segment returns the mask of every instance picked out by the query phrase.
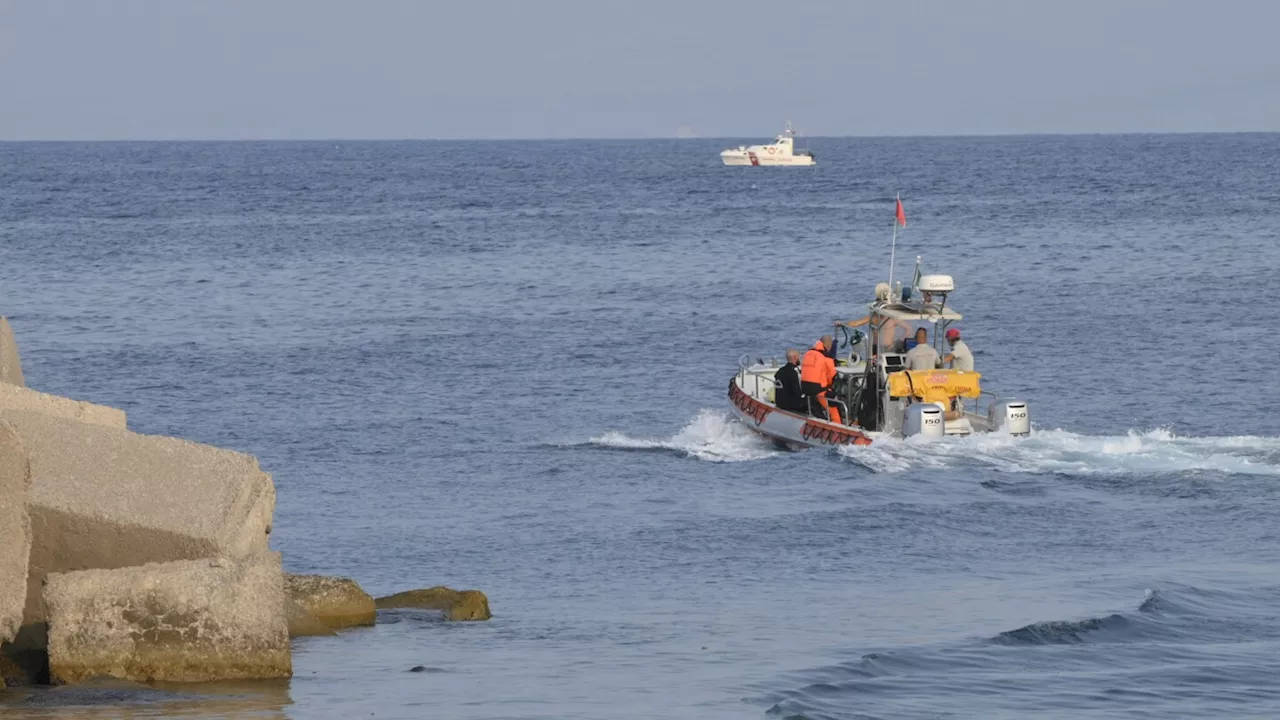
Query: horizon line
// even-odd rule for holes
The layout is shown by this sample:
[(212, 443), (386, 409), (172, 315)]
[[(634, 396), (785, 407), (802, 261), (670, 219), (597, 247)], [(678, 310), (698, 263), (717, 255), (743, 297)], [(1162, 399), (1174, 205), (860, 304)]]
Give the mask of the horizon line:
[[(45, 143), (207, 143), (230, 142), (518, 142), (574, 142), (733, 140), (757, 138), (763, 135), (698, 135), (690, 137), (664, 136), (496, 137), (249, 137), (204, 138), (196, 137), (158, 138), (133, 137), (113, 138), (50, 138), (0, 139), (0, 144)], [(937, 139), (1104, 136), (1113, 137), (1139, 136), (1222, 135), (1257, 135), (1280, 134), (1280, 130), (1218, 130), (1214, 131), (1103, 131), (1035, 132), (945, 133), (812, 135), (797, 135), (797, 139)]]

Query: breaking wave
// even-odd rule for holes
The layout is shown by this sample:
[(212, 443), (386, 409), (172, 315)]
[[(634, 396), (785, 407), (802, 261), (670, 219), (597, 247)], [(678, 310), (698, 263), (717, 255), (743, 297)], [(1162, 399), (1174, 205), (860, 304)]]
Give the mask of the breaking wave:
[(1112, 474), (1146, 474), (1191, 472), (1195, 471), (1270, 476), (1280, 476), (1280, 438), (1252, 436), (1214, 437), (1180, 437), (1165, 429), (1131, 431), (1125, 435), (1103, 436), (1082, 435), (1059, 429), (1037, 431), (1027, 438), (982, 434), (961, 438), (936, 440), (916, 439), (881, 439), (868, 446), (840, 448), (841, 455), (875, 472), (891, 473), (921, 468), (948, 468), (962, 464), (983, 466), (1000, 471), (1013, 473)]
[(724, 462), (759, 460), (777, 455), (781, 452), (768, 440), (736, 421), (726, 412), (704, 409), (676, 434), (666, 440), (634, 438), (617, 431), (611, 431), (587, 441), (586, 445), (620, 450), (672, 452), (707, 461)]

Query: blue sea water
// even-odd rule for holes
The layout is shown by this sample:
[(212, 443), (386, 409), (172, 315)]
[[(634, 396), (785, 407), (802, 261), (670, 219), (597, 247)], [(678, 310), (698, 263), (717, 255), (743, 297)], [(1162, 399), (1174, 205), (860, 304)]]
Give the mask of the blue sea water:
[[(1280, 296), (1280, 135), (812, 139), (816, 169), (721, 168), (715, 153), (741, 141), (0, 144), (0, 311), (12, 320), (31, 387), (127, 409), (134, 431), (174, 435), (253, 453), (276, 480), (278, 503), (272, 541), (290, 571), (352, 575), (374, 594), (439, 584), (485, 590), (496, 615), (490, 623), (446, 624), (428, 613), (384, 612), (377, 627), (295, 642), (293, 680), (224, 687), (15, 690), (0, 695), (6, 717), (199, 716), (441, 718), (1267, 718), (1280, 716), (1280, 491), (1280, 347), (1270, 314)], [(1025, 440), (985, 437), (929, 443), (894, 441), (838, 451), (779, 452), (728, 417), (725, 387), (741, 353), (767, 356), (810, 343), (836, 318), (856, 317), (887, 270), (894, 195), (900, 191), (909, 221), (897, 245), (901, 277), (921, 254), (926, 270), (953, 274), (964, 332), (988, 387), (1029, 400), (1037, 433)]]

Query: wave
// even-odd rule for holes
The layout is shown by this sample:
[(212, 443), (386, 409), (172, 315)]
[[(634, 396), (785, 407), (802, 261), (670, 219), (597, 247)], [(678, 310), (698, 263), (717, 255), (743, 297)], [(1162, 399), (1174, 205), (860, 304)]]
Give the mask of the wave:
[(735, 420), (726, 412), (704, 409), (679, 431), (669, 439), (651, 439), (635, 438), (613, 430), (579, 444), (623, 451), (652, 451), (676, 453), (701, 460), (717, 462), (751, 461), (772, 457), (781, 453), (774, 444)]
[(1257, 588), (1244, 592), (1205, 589), (1176, 585), (1148, 592), (1137, 609), (1079, 620), (1041, 622), (967, 642), (917, 646), (866, 654), (838, 664), (787, 673), (781, 683), (748, 700), (766, 707), (766, 716), (842, 718), (951, 716), (954, 706), (966, 707), (971, 716), (1059, 716), (1068, 705), (1078, 714), (1141, 715), (1156, 717), (1221, 717), (1223, 704), (1265, 703), (1267, 717), (1280, 707), (1280, 695), (1271, 681), (1280, 666), (1275, 653), (1280, 634), (1270, 600), (1277, 588)]
[(1126, 616), (1117, 613), (1104, 617), (1073, 621), (1058, 621), (1038, 622), (1013, 630), (1000, 633), (993, 641), (999, 644), (1016, 645), (1047, 645), (1083, 643), (1113, 633), (1122, 633), (1131, 628), (1133, 623)]
[(1124, 435), (1084, 435), (1056, 429), (1037, 431), (1027, 439), (991, 434), (976, 434), (969, 437), (939, 440), (886, 438), (875, 441), (872, 445), (842, 447), (839, 452), (842, 456), (875, 472), (890, 473), (922, 468), (944, 468), (975, 465), (1010, 473), (1057, 473), (1077, 475), (1100, 474), (1147, 474), (1193, 472), (1197, 471), (1280, 477), (1280, 438), (1252, 436), (1211, 437), (1181, 437), (1166, 429), (1131, 431)]

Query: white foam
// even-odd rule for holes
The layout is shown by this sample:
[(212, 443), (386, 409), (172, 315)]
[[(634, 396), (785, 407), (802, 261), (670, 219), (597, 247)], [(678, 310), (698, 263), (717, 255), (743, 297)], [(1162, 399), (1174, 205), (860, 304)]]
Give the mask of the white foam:
[(637, 439), (613, 430), (590, 440), (588, 444), (630, 450), (663, 450), (681, 452), (698, 459), (719, 462), (758, 460), (776, 455), (780, 452), (767, 440), (738, 422), (725, 412), (704, 409), (682, 429), (669, 439)]
[(899, 472), (911, 469), (982, 465), (1005, 472), (1054, 472), (1070, 474), (1147, 474), (1201, 471), (1256, 475), (1280, 476), (1280, 438), (1251, 436), (1211, 437), (1179, 437), (1167, 429), (1128, 432), (1124, 435), (1106, 436), (1082, 435), (1058, 429), (1036, 431), (1027, 439), (991, 434), (977, 434), (965, 438), (925, 439), (879, 439), (869, 446), (847, 446), (840, 449), (842, 455), (876, 472)]

